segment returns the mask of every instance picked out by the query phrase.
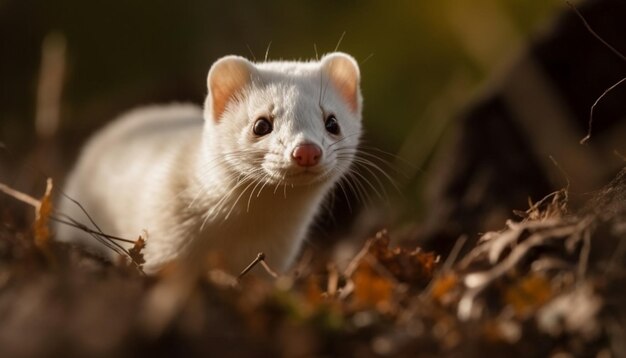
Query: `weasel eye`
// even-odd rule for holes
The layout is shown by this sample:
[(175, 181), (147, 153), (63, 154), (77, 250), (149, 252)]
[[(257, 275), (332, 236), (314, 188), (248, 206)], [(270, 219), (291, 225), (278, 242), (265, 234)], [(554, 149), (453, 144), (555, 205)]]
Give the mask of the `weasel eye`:
[(253, 130), (254, 134), (258, 136), (263, 136), (269, 134), (273, 129), (272, 123), (266, 118), (264, 117), (260, 117), (262, 118), (257, 119), (255, 123), (254, 122)]
[(336, 135), (340, 133), (340, 130), (338, 122), (335, 116), (331, 114), (326, 118), (325, 123), (325, 129), (330, 133)]

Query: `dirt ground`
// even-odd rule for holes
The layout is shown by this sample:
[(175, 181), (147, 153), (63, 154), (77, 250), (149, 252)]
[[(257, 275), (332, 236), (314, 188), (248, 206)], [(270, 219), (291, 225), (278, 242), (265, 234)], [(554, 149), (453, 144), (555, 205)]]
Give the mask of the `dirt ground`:
[[(29, 206), (11, 198), (16, 204), (3, 207), (0, 236), (0, 349), (2, 357), (111, 356), (120, 357), (142, 355), (165, 356), (393, 356), (448, 357), (499, 356), (618, 357), (626, 354), (625, 315), (626, 168), (581, 210), (569, 211), (567, 190), (554, 192), (502, 224), (502, 231), (484, 233), (475, 247), (465, 247), (468, 237), (461, 237), (446, 257), (414, 247), (391, 247), (389, 234), (383, 229), (368, 240), (345, 268), (326, 260), (333, 255), (305, 255), (290, 273), (273, 279), (260, 264), (240, 279), (215, 269), (198, 278), (188, 276), (183, 265), (174, 266), (153, 277), (146, 276), (128, 259), (110, 265), (79, 250), (50, 240), (47, 224), (54, 214), (47, 207), (50, 196), (44, 196), (32, 221), (27, 214)], [(132, 258), (140, 263), (140, 250)]]

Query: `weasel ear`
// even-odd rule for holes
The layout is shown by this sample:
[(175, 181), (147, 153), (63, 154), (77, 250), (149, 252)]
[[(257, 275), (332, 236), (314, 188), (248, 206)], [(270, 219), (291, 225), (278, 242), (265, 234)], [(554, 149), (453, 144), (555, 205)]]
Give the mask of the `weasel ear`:
[(348, 104), (353, 112), (359, 112), (361, 104), (361, 98), (359, 90), (360, 78), (360, 73), (358, 65), (356, 61), (352, 56), (339, 52), (335, 52), (324, 56), (321, 61), (323, 71), (329, 76), (330, 80), (343, 98)]
[(210, 105), (212, 116), (214, 120), (219, 121), (225, 110), (229, 102), (250, 82), (253, 66), (249, 61), (242, 57), (236, 56), (225, 56), (214, 63), (211, 68), (208, 75), (207, 84), (209, 92), (209, 97), (207, 101), (207, 106)]

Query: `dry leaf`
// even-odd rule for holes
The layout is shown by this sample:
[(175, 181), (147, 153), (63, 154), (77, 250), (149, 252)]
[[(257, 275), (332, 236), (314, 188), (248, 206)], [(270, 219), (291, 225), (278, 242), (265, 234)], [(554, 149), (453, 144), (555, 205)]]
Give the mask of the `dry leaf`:
[(504, 294), (504, 298), (506, 303), (512, 306), (515, 312), (518, 317), (524, 317), (532, 313), (549, 301), (552, 296), (552, 289), (548, 280), (543, 276), (535, 274), (530, 274), (520, 280), (515, 284), (507, 288)]
[(52, 210), (52, 203), (51, 194), (53, 186), (51, 178), (48, 178), (45, 193), (36, 209), (36, 216), (34, 226), (35, 245), (42, 250), (47, 250), (49, 245), (50, 237), (49, 220)]
[(504, 342), (509, 344), (513, 344), (519, 341), (522, 335), (522, 329), (519, 323), (512, 320), (497, 319), (493, 320), (490, 319), (483, 323), (483, 332), (487, 340), (493, 343)]
[(306, 281), (304, 291), (304, 295), (305, 299), (311, 306), (315, 307), (319, 305), (324, 302), (324, 295), (320, 287), (318, 280), (311, 275)]
[(129, 255), (132, 261), (140, 267), (145, 263), (145, 260), (142, 251), (146, 244), (145, 243), (144, 235), (141, 235), (135, 242), (133, 247), (129, 250)]
[(437, 256), (431, 252), (423, 252), (418, 248), (414, 250), (398, 247), (391, 249), (389, 247), (390, 239), (386, 231), (381, 231), (376, 236), (371, 243), (369, 247), (369, 253), (399, 281), (423, 287), (432, 279), (433, 273), (438, 260)]
[(0, 183), (0, 191), (16, 199), (34, 207), (35, 211), (35, 221), (33, 225), (34, 233), (34, 241), (35, 245), (49, 260), (53, 260), (53, 258), (49, 248), (50, 238), (49, 219), (53, 209), (51, 195), (53, 187), (53, 183), (51, 178), (47, 178), (46, 190), (41, 200), (36, 199), (27, 194), (18, 191), (4, 184)]
[(370, 263), (363, 260), (353, 275), (354, 289), (354, 302), (357, 309), (361, 309), (375, 307), (383, 312), (389, 308), (394, 285), (389, 279), (378, 274), (374, 269)]
[(411, 250), (398, 247), (391, 249), (389, 247), (390, 239), (386, 230), (382, 230), (376, 234), (375, 238), (368, 240), (361, 251), (350, 264), (345, 274), (349, 279), (350, 289), (354, 294), (354, 303), (358, 309), (375, 307), (383, 312), (390, 308), (394, 288), (400, 283), (407, 283), (414, 287), (425, 287), (432, 278), (437, 261), (437, 256), (432, 253), (423, 253), (419, 249)]
[(439, 302), (443, 304), (447, 303), (454, 289), (459, 281), (458, 276), (453, 273), (447, 273), (437, 278), (433, 283), (431, 294), (434, 299)]

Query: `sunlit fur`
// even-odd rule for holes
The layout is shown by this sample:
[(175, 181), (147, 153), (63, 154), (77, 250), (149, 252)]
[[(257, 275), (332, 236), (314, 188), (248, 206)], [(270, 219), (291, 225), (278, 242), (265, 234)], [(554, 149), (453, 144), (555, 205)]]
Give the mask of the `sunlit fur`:
[[(207, 98), (204, 110), (191, 105), (158, 106), (140, 109), (126, 114), (99, 132), (86, 146), (66, 185), (65, 193), (81, 203), (104, 233), (135, 240), (145, 229), (148, 235), (145, 252), (146, 272), (154, 272), (172, 259), (201, 260), (209, 249), (220, 254), (225, 268), (236, 274), (260, 252), (265, 252), (268, 264), (283, 271), (295, 257), (310, 225), (330, 189), (348, 172), (354, 160), (361, 133), (361, 101), (358, 66), (349, 55), (335, 53), (313, 62), (270, 62), (255, 64), (232, 55), (219, 61), (234, 61), (234, 66), (247, 66), (251, 78), (228, 102), (220, 118), (213, 118), (211, 93)], [(312, 167), (298, 167), (290, 155), (297, 144), (316, 143), (323, 151), (319, 165)], [(84, 232), (61, 224), (57, 229), (57, 238), (66, 241), (79, 241), (110, 257), (113, 252)], [(59, 211), (87, 225), (90, 221), (75, 204), (66, 199), (61, 199)], [(274, 131), (264, 136), (256, 136), (251, 128), (258, 117), (270, 118)], [(335, 75), (355, 82), (356, 92), (351, 106)], [(327, 114), (334, 114), (340, 126), (339, 136), (325, 131), (324, 121)], [(339, 61), (348, 71), (334, 73), (327, 68), (332, 61)], [(216, 72), (212, 75), (229, 75)]]

